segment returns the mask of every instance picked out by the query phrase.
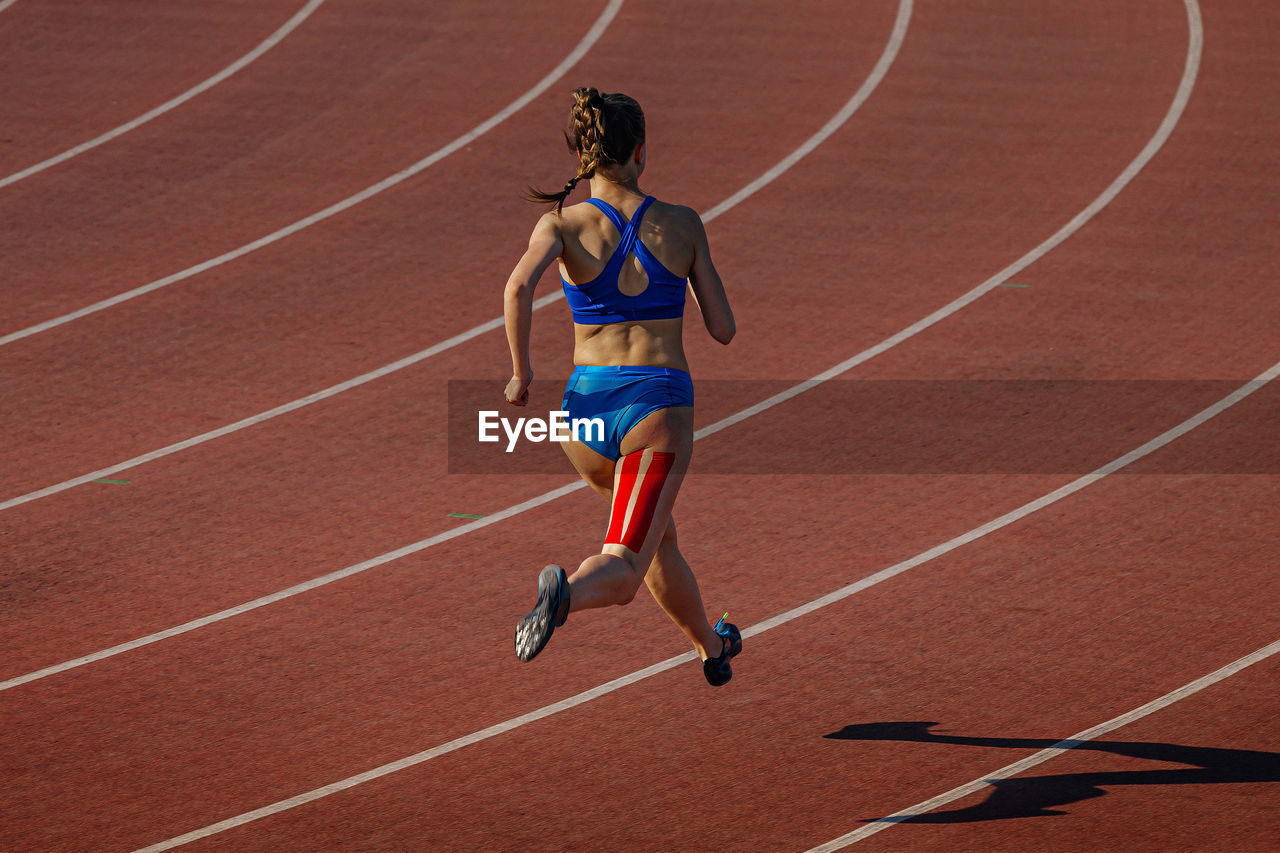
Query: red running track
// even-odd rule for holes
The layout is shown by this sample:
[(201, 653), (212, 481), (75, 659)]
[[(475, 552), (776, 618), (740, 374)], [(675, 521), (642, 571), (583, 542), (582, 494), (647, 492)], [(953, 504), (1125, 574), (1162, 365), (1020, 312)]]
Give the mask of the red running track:
[(179, 0), (161, 5), (125, 0), (104, 4), (65, 2), (33, 3), (24, 0), (0, 15), (0, 72), (4, 80), (5, 131), (0, 147), (0, 179), (27, 168), (134, 119), (205, 80), (242, 57), (304, 5), (296, 0), (227, 3), (223, 15), (211, 16), (194, 0)]
[[(1223, 454), (1256, 447), (1276, 413), (1275, 393), (1263, 391), (1134, 467), (897, 577), (749, 639), (732, 684), (713, 692), (689, 662), (537, 722), (191, 845), (220, 849), (809, 849), (1147, 702), (1277, 639), (1275, 474), (1228, 475)], [(571, 561), (596, 546), (605, 507), (584, 492), (264, 609), (3, 692), (7, 794), (0, 846), (18, 849), (136, 849), (352, 776), (566, 698), (685, 650), (652, 602), (575, 618), (534, 665), (515, 662), (508, 645), (540, 560)], [(1138, 8), (976, 3), (920, 4), (889, 76), (849, 124), (777, 182), (712, 224), (712, 237), (744, 332), (727, 351), (690, 340), (698, 378), (780, 379), (808, 377), (906, 326), (1019, 258), (1093, 200), (1146, 144), (1174, 98), (1189, 37), (1182, 3), (1152, 0)], [(445, 378), (501, 378), (504, 344), (496, 332), (341, 397), (121, 475), (130, 486), (84, 486), (3, 512), (6, 678), (141, 635), (376, 555), (459, 523), (446, 512), (490, 513), (569, 480), (566, 476), (446, 476), (442, 424)], [(40, 429), (22, 437), (12, 493), (21, 493), (342, 379), (491, 317), (506, 255), (517, 250), (530, 212), (503, 200), (523, 181), (556, 179), (554, 144), (532, 149), (563, 112), (563, 93), (549, 94), (433, 175), (371, 202), (353, 230), (335, 227), (242, 263), (254, 277), (323, 267), (327, 244), (349, 239), (399, 273), (398, 301), (375, 274), (362, 309), (338, 279), (293, 302), (210, 276), (14, 345), (13, 386)], [(1275, 363), (1274, 233), (1274, 81), (1266, 9), (1204, 10), (1205, 55), (1186, 114), (1155, 160), (1081, 232), (1002, 288), (856, 370), (857, 379), (1248, 379)], [(877, 475), (820, 471), (735, 473), (732, 460), (753, 454), (781, 460), (834, 413), (819, 393), (790, 401), (700, 442), (693, 478), (680, 498), (681, 536), (709, 603), (748, 627), (930, 548), (1038, 497), (1168, 429), (1213, 401), (1196, 395), (1079, 418), (1099, 435), (1064, 471)], [(1268, 661), (1030, 772), (1022, 782), (948, 806), (934, 821), (895, 825), (860, 844), (881, 849), (1266, 849), (1277, 806), (1273, 661)], [(628, 7), (578, 71), (589, 78), (635, 79), (659, 145), (663, 127), (700, 127), (697, 146), (655, 145), (653, 190), (707, 208), (794, 149), (859, 85), (888, 37), (894, 4), (882, 1), (854, 20), (814, 5), (782, 26), (767, 10), (737, 5), (733, 16)], [(655, 63), (645, 28), (691, 38), (718, 26), (755, 54), (678, 51)], [(566, 359), (562, 308), (539, 314), (536, 359), (548, 375)], [(1026, 447), (1062, 445), (1076, 412), (1018, 422)], [(664, 94), (705, 77), (739, 126)], [(343, 351), (304, 333), (342, 315), (360, 346)], [(70, 403), (120, 389), (127, 406), (101, 416)], [(483, 221), (445, 221), (462, 197), (491, 213)], [(754, 401), (708, 397), (703, 424)], [(209, 316), (262, 317), (262, 338), (243, 322), (174, 323)], [(234, 404), (207, 379), (218, 375), (244, 391)], [(772, 132), (735, 146), (753, 117)], [(173, 385), (145, 376), (164, 353)], [(408, 284), (427, 256), (439, 274)]]

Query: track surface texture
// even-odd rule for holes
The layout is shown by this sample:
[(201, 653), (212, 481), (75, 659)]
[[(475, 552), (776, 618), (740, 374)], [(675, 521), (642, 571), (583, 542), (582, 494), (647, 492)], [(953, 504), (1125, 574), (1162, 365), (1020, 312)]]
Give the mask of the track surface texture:
[[(123, 126), (128, 130), (0, 189), (0, 851), (628, 850), (1280, 851), (1280, 513), (1279, 384), (1280, 8), (1266, 0), (1198, 4), (1195, 0), (798, 0), (792, 3), (570, 0), (554, 4), (387, 1), (163, 3), (26, 0), (0, 6), (0, 180)], [(646, 593), (628, 607), (576, 613), (532, 664), (516, 660), (510, 638), (546, 562), (571, 566), (598, 549), (608, 510), (548, 443), (499, 474), (459, 471), (449, 431), (451, 380), (488, 383), (497, 410), (508, 365), (500, 291), (538, 213), (519, 193), (565, 181), (574, 166), (558, 135), (573, 87), (632, 93), (648, 113), (648, 192), (702, 211), (740, 331), (728, 349), (709, 341), (690, 302), (685, 340), (698, 390), (699, 442), (675, 512), (709, 612), (728, 612), (746, 636), (731, 684), (710, 689), (683, 638)], [(556, 408), (571, 361), (568, 311), (554, 298), (535, 313), (533, 411)], [(135, 126), (129, 123), (214, 77), (214, 85)]]

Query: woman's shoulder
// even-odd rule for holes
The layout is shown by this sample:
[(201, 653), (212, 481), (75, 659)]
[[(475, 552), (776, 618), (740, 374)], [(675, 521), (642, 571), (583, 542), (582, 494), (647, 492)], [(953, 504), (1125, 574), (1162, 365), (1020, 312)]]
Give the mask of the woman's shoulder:
[[(702, 219), (695, 209), (685, 205), (662, 201), (655, 197), (645, 212), (644, 223), (648, 226), (693, 237), (703, 233)], [(599, 209), (592, 203), (585, 201), (564, 206), (559, 215), (553, 212), (544, 215), (555, 220), (554, 225), (561, 232), (576, 233), (585, 228), (598, 228), (602, 217)]]
[(654, 198), (645, 219), (656, 224), (661, 224), (685, 234), (693, 235), (701, 232), (703, 228), (701, 217), (695, 209), (689, 206), (664, 201)]
[(600, 214), (597, 208), (588, 202), (584, 201), (578, 203), (565, 205), (559, 213), (552, 211), (545, 215), (553, 217), (559, 227), (578, 228), (589, 223), (593, 223)]

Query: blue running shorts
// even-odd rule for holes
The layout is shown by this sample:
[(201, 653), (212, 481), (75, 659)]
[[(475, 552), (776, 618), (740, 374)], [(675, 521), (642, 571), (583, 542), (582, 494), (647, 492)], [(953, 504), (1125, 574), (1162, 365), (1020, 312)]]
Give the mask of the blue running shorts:
[(640, 366), (577, 366), (568, 381), (562, 403), (562, 409), (568, 412), (570, 419), (599, 418), (604, 421), (604, 439), (600, 442), (598, 433), (588, 429), (578, 431), (578, 439), (608, 459), (621, 458), (620, 444), (624, 436), (643, 418), (656, 411), (671, 407), (692, 406), (694, 399), (691, 375), (685, 371), (672, 368)]

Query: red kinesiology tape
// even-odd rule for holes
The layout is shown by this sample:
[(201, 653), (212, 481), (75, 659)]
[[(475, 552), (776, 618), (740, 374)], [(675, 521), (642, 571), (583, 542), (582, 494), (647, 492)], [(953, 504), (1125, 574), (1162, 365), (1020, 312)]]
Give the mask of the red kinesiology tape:
[(639, 554), (650, 527), (658, 500), (674, 461), (675, 453), (644, 450), (635, 452), (623, 457), (613, 496), (610, 521), (604, 544), (619, 544)]

